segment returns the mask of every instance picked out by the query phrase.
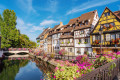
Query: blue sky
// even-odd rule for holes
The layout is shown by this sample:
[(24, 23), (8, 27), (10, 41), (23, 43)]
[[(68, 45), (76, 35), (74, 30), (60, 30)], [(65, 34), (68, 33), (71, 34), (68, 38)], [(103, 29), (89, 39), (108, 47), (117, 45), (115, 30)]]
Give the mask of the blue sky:
[(6, 9), (10, 9), (15, 11), (16, 12), (17, 20), (17, 25), (16, 27), (20, 30), (22, 34), (25, 34), (29, 36), (31, 40), (36, 41), (36, 37), (43, 31), (43, 28), (51, 27), (51, 28), (60, 23), (58, 22), (63, 22), (64, 25), (68, 23), (70, 19), (78, 17), (82, 14), (91, 11), (96, 10), (98, 11), (98, 15), (100, 16), (105, 8), (106, 7), (113, 11), (117, 11), (120, 10), (120, 0), (1, 0), (0, 3), (0, 14), (2, 14), (3, 10)]

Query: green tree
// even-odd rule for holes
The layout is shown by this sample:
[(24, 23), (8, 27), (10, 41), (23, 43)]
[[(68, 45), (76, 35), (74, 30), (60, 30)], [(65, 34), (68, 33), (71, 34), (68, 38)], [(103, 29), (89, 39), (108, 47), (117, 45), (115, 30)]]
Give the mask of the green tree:
[(28, 36), (24, 34), (21, 34), (20, 37), (20, 41), (19, 39), (20, 43), (19, 42), (20, 46), (18, 47), (24, 48), (22, 47), (27, 48), (29, 47), (29, 43), (30, 41)]
[(28, 36), (24, 34), (21, 34), (20, 36), (20, 40), (19, 47), (24, 48), (35, 48), (36, 47), (36, 43), (32, 41), (30, 41)]
[(0, 15), (0, 20), (1, 34), (2, 37), (1, 42), (1, 47), (4, 48), (14, 47), (18, 47), (19, 41), (19, 32), (16, 28), (16, 23), (17, 25), (16, 21), (17, 17), (16, 18), (16, 13), (12, 10), (7, 9), (3, 11), (3, 16)]

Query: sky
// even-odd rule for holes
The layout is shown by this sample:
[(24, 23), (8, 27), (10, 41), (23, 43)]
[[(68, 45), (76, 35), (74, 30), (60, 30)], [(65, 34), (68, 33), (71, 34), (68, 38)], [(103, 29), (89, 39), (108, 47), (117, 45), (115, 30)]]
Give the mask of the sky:
[(64, 25), (68, 23), (70, 19), (72, 19), (81, 16), (81, 14), (83, 14), (92, 11), (97, 10), (98, 12), (99, 18), (106, 7), (108, 7), (112, 12), (120, 10), (120, 0), (0, 0), (0, 13), (1, 15), (4, 10), (5, 9), (9, 9), (14, 10), (15, 14), (16, 12), (17, 19), (17, 23), (16, 27), (21, 31), (21, 34), (26, 34), (32, 41), (36, 41), (36, 39), (43, 30), (44, 29), (49, 27), (53, 28), (54, 26), (60, 24), (58, 23), (63, 22)]

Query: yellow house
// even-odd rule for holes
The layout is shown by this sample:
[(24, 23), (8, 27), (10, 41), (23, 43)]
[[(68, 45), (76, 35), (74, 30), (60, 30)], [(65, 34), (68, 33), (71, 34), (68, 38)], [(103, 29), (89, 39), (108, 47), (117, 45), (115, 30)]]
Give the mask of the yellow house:
[(103, 53), (108, 52), (108, 53), (120, 51), (120, 11), (117, 11), (113, 12), (108, 8), (106, 7), (101, 16), (99, 20), (94, 28), (91, 33), (90, 38), (91, 43), (93, 51), (93, 53), (101, 54), (99, 53), (101, 52)]

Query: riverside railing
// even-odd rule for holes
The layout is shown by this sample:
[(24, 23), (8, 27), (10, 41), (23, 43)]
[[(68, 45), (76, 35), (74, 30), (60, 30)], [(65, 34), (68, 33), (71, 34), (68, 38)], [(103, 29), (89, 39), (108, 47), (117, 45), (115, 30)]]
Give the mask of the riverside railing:
[(28, 48), (8, 48), (9, 51), (24, 51), (28, 50)]
[[(120, 80), (116, 78), (118, 77), (117, 76), (120, 70), (120, 58), (117, 59), (112, 62), (106, 64), (94, 70), (93, 71), (83, 75), (82, 77), (76, 79), (79, 80)], [(113, 65), (113, 64), (117, 65), (112, 69), (110, 69), (111, 65)]]

